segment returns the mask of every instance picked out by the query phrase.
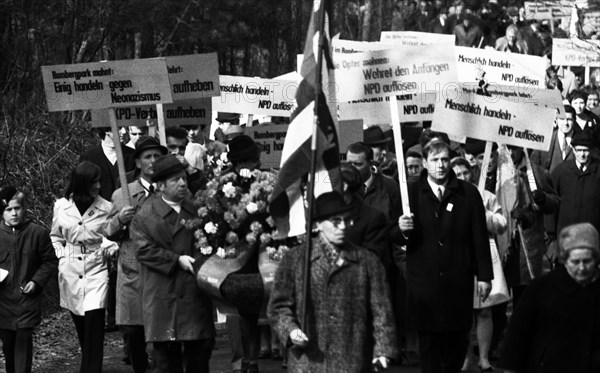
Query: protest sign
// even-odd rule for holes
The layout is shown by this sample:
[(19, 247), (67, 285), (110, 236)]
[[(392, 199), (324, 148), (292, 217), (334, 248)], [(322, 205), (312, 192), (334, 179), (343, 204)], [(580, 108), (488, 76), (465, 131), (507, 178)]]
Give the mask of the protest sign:
[(49, 111), (63, 111), (135, 106), (140, 105), (148, 105), (173, 102), (170, 88), (166, 62), (163, 57), (153, 59), (145, 59), (62, 65), (42, 66), (42, 73), (47, 103)]
[(212, 99), (213, 110), (218, 111), (265, 115), (287, 117), (291, 116), (297, 88), (299, 83), (293, 80), (267, 79), (233, 76), (220, 76), (220, 96)]
[(525, 18), (529, 20), (531, 19), (536, 20), (566, 18), (570, 18), (573, 5), (573, 0), (555, 0), (553, 1), (532, 1), (524, 2)]
[(244, 134), (249, 136), (257, 143), (262, 144), (261, 163), (261, 168), (266, 169), (279, 168), (285, 139), (289, 125), (280, 125), (271, 124), (267, 125), (262, 125), (246, 128)]
[(487, 97), (478, 95), (469, 98), (457, 91), (455, 97), (449, 97), (436, 106), (432, 126), (432, 130), (450, 133), (457, 136), (464, 136), (487, 141), (492, 141), (504, 144), (545, 151), (549, 149), (555, 115), (555, 108), (523, 103), (517, 103), (501, 100), (494, 102), (486, 101)]
[(402, 45), (420, 46), (436, 44), (440, 44), (455, 45), (455, 35), (451, 35), (431, 33), (408, 31), (382, 31), (381, 34), (380, 41), (383, 42), (392, 43)]
[(457, 75), (458, 81), (463, 82), (482, 84), (486, 83), (492, 86), (509, 86), (518, 88), (518, 92), (530, 92), (532, 87), (545, 87), (545, 74), (547, 62), (543, 57), (501, 52), (488, 49), (480, 49), (464, 47), (456, 47)]
[(582, 40), (573, 38), (571, 39), (553, 39), (552, 48), (552, 64), (560, 66), (587, 66), (600, 64), (600, 40)]
[(447, 83), (456, 81), (456, 66), (453, 45), (407, 46), (396, 45), (392, 49), (340, 55), (338, 59), (334, 59), (334, 63), (339, 64), (336, 70), (337, 97), (340, 102), (417, 93), (429, 90), (434, 91)]
[(218, 58), (216, 53), (209, 53), (207, 54), (198, 54), (166, 57), (166, 61), (168, 68), (169, 78), (172, 90), (172, 96), (174, 102), (185, 100), (214, 97), (220, 95), (219, 83)]
[[(197, 100), (181, 101), (176, 103), (163, 105), (163, 109), (166, 127), (195, 124), (199, 125), (211, 123), (212, 110), (210, 98)], [(158, 117), (157, 107), (153, 106), (139, 106), (135, 107), (115, 108), (118, 127), (127, 126), (147, 126), (149, 122), (155, 125)], [(100, 127), (107, 126), (108, 120), (108, 116), (104, 110), (93, 110), (91, 121), (92, 127)]]

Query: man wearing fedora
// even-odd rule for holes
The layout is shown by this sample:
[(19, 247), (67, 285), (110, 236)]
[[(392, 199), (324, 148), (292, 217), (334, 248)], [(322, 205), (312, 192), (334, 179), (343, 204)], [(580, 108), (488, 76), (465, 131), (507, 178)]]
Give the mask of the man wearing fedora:
[(148, 136), (142, 136), (137, 142), (137, 146), (134, 154), (135, 162), (139, 175), (138, 179), (128, 184), (129, 194), (129, 200), (122, 188), (117, 189), (112, 195), (112, 208), (102, 230), (105, 237), (120, 244), (117, 268), (116, 324), (120, 326), (124, 338), (127, 357), (135, 373), (142, 373), (146, 371), (148, 363), (143, 325), (141, 295), (140, 265), (135, 256), (137, 249), (129, 234), (129, 226), (135, 213), (155, 191), (156, 186), (151, 179), (154, 174), (153, 167), (155, 160), (161, 156), (167, 154), (167, 148), (161, 145), (155, 138)]
[(187, 177), (185, 167), (174, 154), (170, 154), (156, 159), (152, 167), (153, 173), (151, 180), (156, 186), (160, 193), (152, 195), (134, 216), (130, 226), (130, 236), (137, 248), (136, 256), (140, 264), (141, 281), (143, 285), (141, 304), (146, 342), (152, 342), (154, 347), (154, 373), (168, 372), (208, 372), (210, 359), (214, 345), (215, 332), (212, 303), (209, 297), (203, 294), (197, 287), (193, 268), (194, 262), (194, 231), (185, 228), (185, 221), (195, 218), (196, 208), (188, 198)]
[(219, 124), (219, 127), (215, 131), (214, 136), (216, 140), (223, 143), (227, 143), (226, 135), (226, 131), (228, 127), (233, 126), (239, 126), (241, 114), (235, 113), (222, 112), (218, 112), (217, 115), (216, 120)]
[[(389, 360), (397, 356), (396, 330), (390, 300), (390, 294), (383, 267), (375, 253), (347, 242), (346, 236), (353, 224), (352, 209), (337, 192), (329, 192), (318, 197), (314, 206), (314, 216), (316, 235), (311, 236), (312, 244), (310, 267), (309, 298), (305, 300), (303, 292), (305, 267), (303, 247), (296, 247), (285, 254), (276, 273), (267, 310), (267, 314), (280, 339), (284, 344), (293, 346), (288, 352), (288, 372), (370, 372), (374, 363), (387, 368)], [(307, 325), (301, 326), (303, 305), (307, 301)]]
[(383, 174), (391, 177), (397, 180), (398, 178), (398, 168), (395, 154), (387, 150), (388, 144), (393, 139), (386, 137), (383, 131), (379, 126), (375, 125), (364, 130), (363, 135), (363, 143), (372, 148), (374, 161), (379, 172)]

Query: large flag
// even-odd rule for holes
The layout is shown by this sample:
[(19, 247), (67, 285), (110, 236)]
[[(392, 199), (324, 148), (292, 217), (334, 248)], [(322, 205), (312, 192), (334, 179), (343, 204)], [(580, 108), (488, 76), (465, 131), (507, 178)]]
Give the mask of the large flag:
[[(301, 72), (303, 78), (296, 93), (297, 108), (292, 115), (290, 124), (284, 144), (279, 175), (270, 202), (270, 212), (276, 223), (279, 237), (296, 236), (305, 232), (305, 207), (302, 187), (307, 185), (307, 177), (310, 171), (311, 149), (311, 141), (313, 129), (315, 104), (317, 105), (317, 164), (315, 176), (315, 198), (321, 194), (334, 190), (341, 191), (339, 148), (336, 126), (337, 115), (334, 107), (333, 111), (328, 105), (327, 98), (332, 98), (331, 94), (326, 97), (323, 93), (323, 86), (330, 92), (335, 87), (333, 67), (331, 60), (330, 40), (328, 31), (329, 27), (329, 1), (315, 0), (307, 35)], [(324, 30), (326, 38), (323, 54), (321, 74), (323, 84), (319, 87), (315, 87), (315, 79), (318, 72), (318, 45), (321, 32), (319, 23), (321, 12), (325, 12), (325, 25)], [(318, 102), (315, 103), (315, 94), (317, 89), (321, 91)]]

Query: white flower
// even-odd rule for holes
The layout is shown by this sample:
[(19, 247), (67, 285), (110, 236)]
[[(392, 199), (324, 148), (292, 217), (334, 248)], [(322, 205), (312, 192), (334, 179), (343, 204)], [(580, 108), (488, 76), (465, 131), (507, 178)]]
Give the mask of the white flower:
[(220, 156), (220, 160), (224, 162), (228, 162), (228, 157), (227, 152), (222, 152)]
[(246, 209), (249, 214), (253, 214), (257, 212), (258, 210), (258, 205), (256, 204), (257, 203), (251, 202), (246, 205)]
[(249, 169), (245, 168), (244, 168), (239, 171), (239, 174), (241, 177), (248, 178), (252, 177), (252, 173)]
[(229, 182), (222, 187), (223, 194), (224, 192), (225, 197), (230, 198), (231, 198), (235, 197), (236, 193), (237, 192), (235, 187), (232, 184), (232, 182)]
[(209, 234), (214, 234), (216, 233), (218, 229), (218, 225), (211, 222), (208, 222), (204, 227), (204, 231)]
[(201, 253), (204, 255), (208, 255), (212, 254), (213, 249), (212, 246), (208, 246), (206, 247), (202, 247), (201, 249)]
[(225, 258), (227, 254), (226, 253), (225, 249), (221, 247), (220, 246), (217, 250), (216, 255), (220, 257), (221, 258)]

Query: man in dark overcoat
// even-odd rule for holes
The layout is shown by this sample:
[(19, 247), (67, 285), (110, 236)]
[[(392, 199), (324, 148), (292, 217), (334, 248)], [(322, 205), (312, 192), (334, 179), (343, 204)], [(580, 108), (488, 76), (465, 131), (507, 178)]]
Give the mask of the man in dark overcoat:
[[(384, 367), (397, 355), (396, 331), (393, 318), (389, 291), (382, 264), (374, 253), (347, 242), (346, 231), (350, 229), (353, 221), (350, 207), (337, 192), (329, 192), (318, 197), (315, 204), (315, 216), (317, 235), (313, 237), (310, 266), (309, 298), (305, 299), (302, 291), (304, 283), (304, 247), (296, 247), (285, 254), (276, 273), (267, 313), (274, 329), (283, 343), (293, 345), (288, 354), (288, 372), (338, 372), (342, 373), (371, 372), (372, 364), (379, 364)], [(307, 326), (301, 326), (303, 305), (307, 301)]]
[(185, 222), (195, 217), (196, 208), (188, 198), (186, 167), (174, 155), (170, 154), (159, 158), (154, 162), (152, 182), (156, 182), (160, 194), (150, 197), (134, 217), (130, 226), (130, 234), (138, 248), (137, 257), (141, 265), (143, 319), (146, 341), (154, 344), (154, 372), (209, 372), (209, 361), (214, 346), (215, 330), (213, 319), (213, 310), (210, 298), (202, 293), (197, 286), (193, 269), (194, 231), (185, 228)]
[(409, 198), (412, 215), (404, 214), (400, 217), (398, 226), (401, 233), (398, 238), (407, 244), (407, 275), (409, 312), (414, 316), (418, 332), (422, 371), (426, 373), (433, 372), (460, 372), (467, 349), (468, 334), (472, 321), (473, 288), (474, 284), (473, 276), (477, 276), (477, 289), (483, 301), (490, 293), (493, 272), (483, 203), (479, 193), (474, 186), (456, 178), (449, 165), (450, 145), (440, 140), (433, 140), (423, 148), (426, 167), (417, 182), (409, 185)]

